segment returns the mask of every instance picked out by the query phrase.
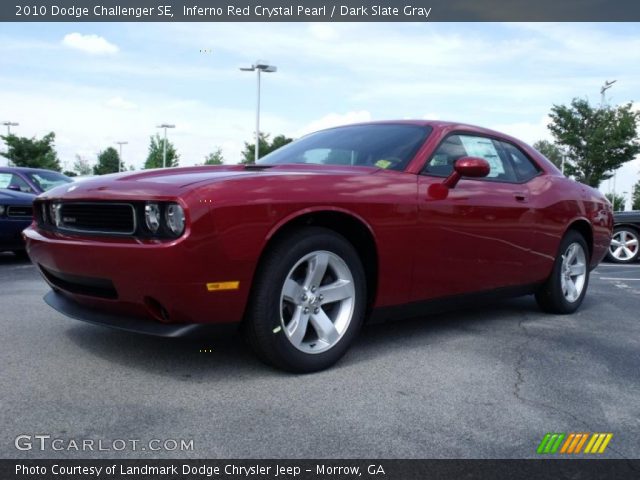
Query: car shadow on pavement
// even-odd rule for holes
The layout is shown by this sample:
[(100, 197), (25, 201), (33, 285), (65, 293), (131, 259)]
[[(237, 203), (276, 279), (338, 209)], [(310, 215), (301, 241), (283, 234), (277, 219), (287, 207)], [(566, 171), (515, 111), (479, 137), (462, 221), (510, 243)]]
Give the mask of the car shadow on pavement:
[[(239, 333), (215, 338), (164, 338), (147, 336), (114, 330), (92, 325), (76, 324), (65, 332), (73, 343), (93, 356), (99, 357), (110, 363), (159, 375), (179, 378), (188, 382), (208, 382), (218, 379), (227, 381), (245, 379), (249, 377), (290, 376), (261, 363), (253, 354)], [(344, 368), (350, 368), (369, 359), (392, 354), (403, 348), (423, 348), (445, 336), (451, 336), (459, 332), (474, 335), (486, 334), (497, 327), (496, 323), (511, 324), (508, 328), (517, 329), (518, 321), (539, 315), (542, 319), (554, 316), (542, 314), (535, 304), (533, 297), (529, 296), (453, 311), (412, 319), (365, 326), (345, 358), (331, 369), (337, 371)], [(585, 302), (582, 308), (589, 308), (589, 302)]]

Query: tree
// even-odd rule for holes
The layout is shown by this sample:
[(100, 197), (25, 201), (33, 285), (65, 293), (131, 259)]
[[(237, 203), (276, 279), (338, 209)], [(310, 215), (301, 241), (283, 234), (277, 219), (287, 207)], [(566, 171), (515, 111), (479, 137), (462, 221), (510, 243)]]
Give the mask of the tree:
[(632, 210), (640, 210), (640, 181), (639, 181), (633, 186), (632, 195)]
[(75, 175), (79, 175), (84, 176), (93, 174), (93, 169), (87, 160), (82, 157), (77, 153), (76, 159), (73, 165), (73, 170), (75, 173)]
[(593, 187), (598, 187), (602, 181), (610, 178), (615, 170), (635, 157), (640, 151), (640, 144), (638, 140), (637, 123), (640, 118), (640, 112), (633, 112), (631, 103), (616, 107), (591, 107), (587, 100), (574, 98), (570, 105), (554, 105), (551, 110), (552, 123), (548, 126), (558, 145), (562, 146), (567, 153), (565, 164), (565, 172), (580, 181)]
[(1, 137), (6, 144), (8, 148), (6, 152), (0, 152), (0, 155), (4, 156), (16, 166), (38, 168), (43, 168), (58, 171), (62, 169), (54, 147), (55, 137), (55, 132), (51, 132), (40, 139), (21, 137), (11, 134)]
[(218, 147), (218, 148), (211, 153), (206, 156), (205, 159), (204, 165), (221, 165), (225, 162), (223, 157), (221, 148)]
[(77, 173), (73, 171), (66, 170), (62, 172), (65, 175), (69, 177), (76, 177), (78, 175)]
[[(99, 153), (97, 164), (93, 168), (93, 173), (96, 175), (100, 175), (114, 173), (124, 169), (124, 164), (120, 163), (120, 158), (117, 150), (113, 147), (108, 147), (107, 149)], [(120, 170), (119, 167), (119, 162), (120, 164)]]
[[(264, 133), (260, 133), (258, 145), (259, 155), (259, 159), (264, 156), (293, 141), (294, 140), (283, 135), (279, 135), (274, 138), (272, 142), (269, 142), (269, 135)], [(245, 142), (245, 147), (242, 153), (242, 158), (241, 163), (246, 164), (252, 164), (255, 160), (255, 142), (252, 144)]]
[(549, 160), (557, 167), (562, 170), (562, 152), (558, 146), (552, 142), (545, 140), (539, 140), (532, 145), (537, 150)]
[[(164, 139), (158, 134), (150, 137), (149, 153), (144, 165), (144, 169), (159, 168), (163, 168), (163, 153)], [(166, 151), (166, 167), (177, 167), (179, 163), (179, 156), (175, 148), (171, 142), (167, 140)]]
[(611, 203), (614, 211), (624, 211), (625, 209), (625, 199), (623, 195), (616, 194), (610, 193), (606, 193), (605, 196)]

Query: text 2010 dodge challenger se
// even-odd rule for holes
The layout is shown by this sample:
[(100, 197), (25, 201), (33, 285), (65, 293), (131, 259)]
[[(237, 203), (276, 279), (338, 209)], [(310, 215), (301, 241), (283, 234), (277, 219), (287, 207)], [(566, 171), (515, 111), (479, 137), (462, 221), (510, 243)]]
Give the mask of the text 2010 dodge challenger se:
[(360, 124), (325, 130), (302, 138), (262, 158), (257, 165), (179, 168), (112, 175), (54, 189), (39, 196), (34, 205), (35, 223), (25, 231), (29, 255), (53, 290), (44, 299), (54, 308), (71, 317), (128, 330), (168, 336), (182, 335), (204, 324), (241, 325), (259, 357), (283, 369), (306, 372), (325, 368), (338, 360), (352, 342), (365, 318), (384, 318), (415, 315), (426, 305), (488, 293), (510, 295), (534, 294), (544, 311), (569, 314), (580, 306), (588, 287), (589, 273), (608, 251), (612, 228), (612, 208), (600, 192), (564, 177), (549, 161), (532, 148), (506, 135), (477, 127), (444, 122), (406, 121)]

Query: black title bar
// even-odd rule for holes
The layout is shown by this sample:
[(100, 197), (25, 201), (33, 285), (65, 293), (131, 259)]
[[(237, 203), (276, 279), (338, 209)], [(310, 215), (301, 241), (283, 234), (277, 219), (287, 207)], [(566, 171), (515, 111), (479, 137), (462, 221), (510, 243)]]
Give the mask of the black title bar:
[(640, 470), (640, 461), (636, 460), (559, 459), (547, 460), (339, 460), (333, 459), (299, 460), (82, 460), (0, 460), (0, 479), (5, 480), (19, 479), (26, 480), (56, 480), (79, 479), (122, 480), (152, 479), (183, 480), (247, 479), (310, 480), (406, 480), (485, 479), (498, 480), (579, 478), (583, 480), (602, 479), (635, 480)]
[(640, 2), (636, 0), (417, 0), (345, 0), (333, 1), (311, 0), (34, 0), (1, 0), (0, 5), (0, 22), (242, 22), (411, 22), (490, 21), (554, 21), (633, 22), (640, 21)]

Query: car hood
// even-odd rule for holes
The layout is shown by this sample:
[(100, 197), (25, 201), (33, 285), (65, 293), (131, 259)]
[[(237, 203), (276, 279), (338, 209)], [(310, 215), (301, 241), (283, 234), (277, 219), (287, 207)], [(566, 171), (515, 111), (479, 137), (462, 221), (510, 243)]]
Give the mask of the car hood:
[(27, 193), (14, 191), (7, 189), (0, 189), (0, 204), (25, 204), (27, 205), (32, 203), (35, 195)]
[(357, 175), (370, 174), (380, 170), (376, 168), (364, 167), (294, 164), (273, 166), (261, 165), (242, 165), (191, 167), (147, 170), (135, 172), (105, 175), (71, 184), (57, 187), (39, 196), (44, 199), (68, 198), (113, 198), (153, 196), (157, 198), (165, 196), (168, 198), (182, 194), (201, 185), (215, 183), (227, 180), (261, 176), (265, 177), (299, 175)]

